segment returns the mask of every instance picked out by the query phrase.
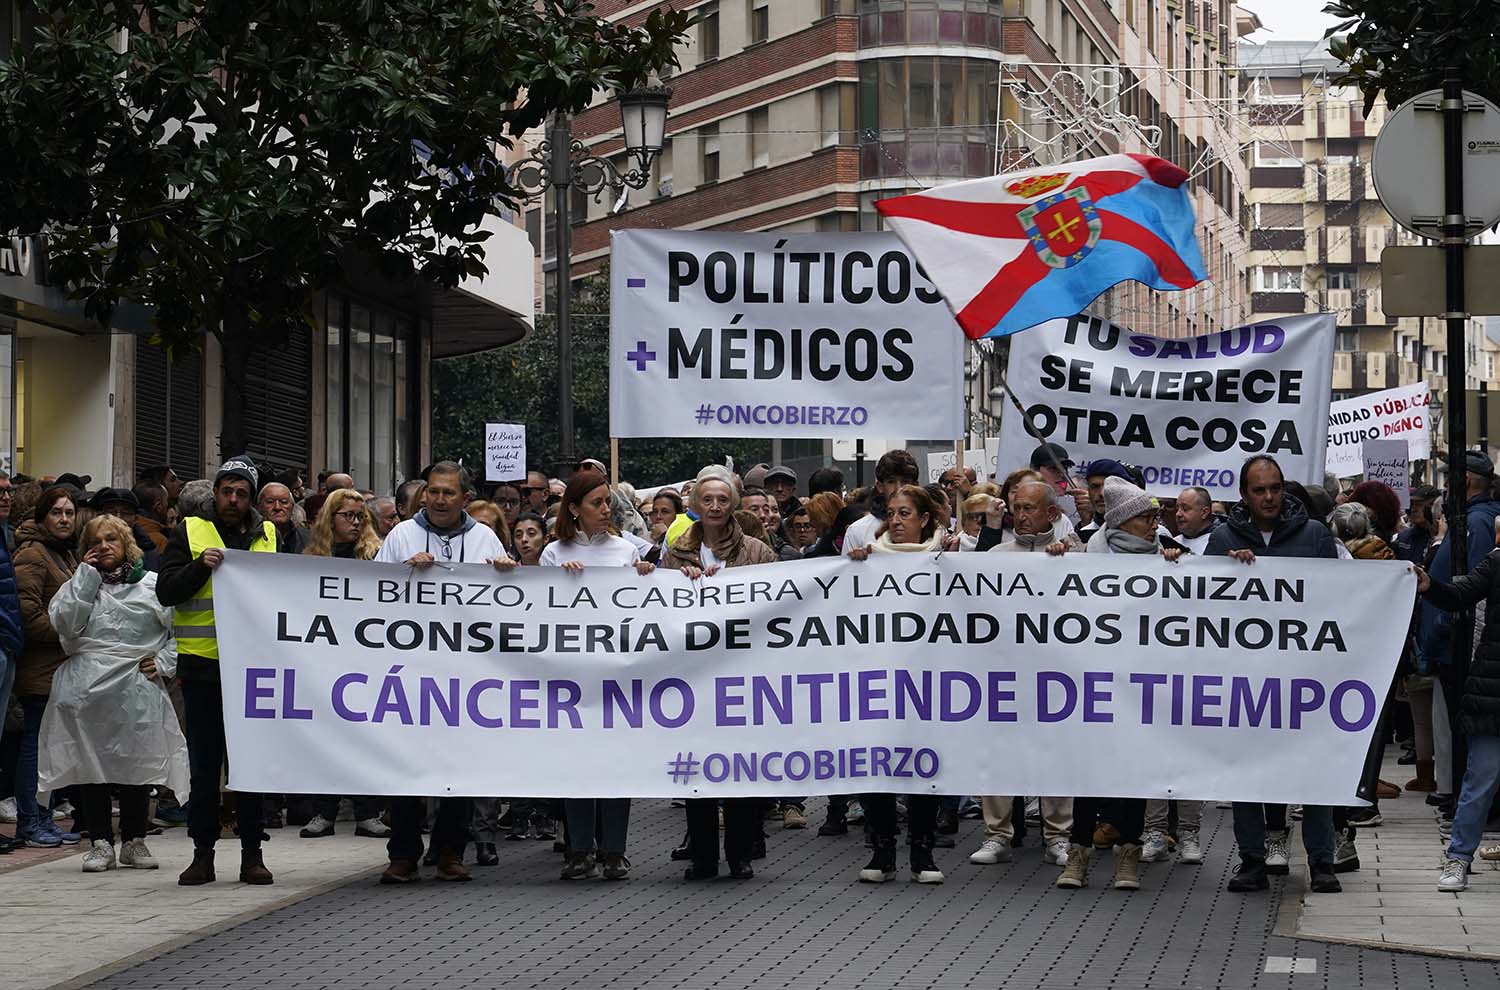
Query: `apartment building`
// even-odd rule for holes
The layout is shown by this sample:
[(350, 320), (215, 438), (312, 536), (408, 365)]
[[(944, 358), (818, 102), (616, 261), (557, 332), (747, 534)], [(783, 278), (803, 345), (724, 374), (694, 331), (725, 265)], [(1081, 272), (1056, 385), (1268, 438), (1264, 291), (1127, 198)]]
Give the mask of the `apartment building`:
[[(1423, 243), (1395, 222), (1379, 203), (1371, 173), (1374, 146), (1388, 112), (1384, 102), (1377, 102), (1367, 118), (1357, 89), (1332, 85), (1340, 65), (1322, 40), (1240, 45), (1241, 95), (1247, 107), (1245, 158), (1250, 180), (1243, 224), (1251, 230), (1248, 275), (1252, 314), (1259, 320), (1300, 313), (1332, 312), (1337, 322), (1332, 388), (1336, 399), (1424, 380), (1445, 399), (1449, 372), (1446, 323), (1434, 318), (1395, 318), (1381, 311), (1380, 255), (1387, 245)], [(1496, 343), (1471, 321), (1463, 360), (1466, 390), (1495, 389)], [(1443, 417), (1435, 414), (1435, 444), (1442, 442)]]
[[(878, 230), (877, 199), (1002, 170), (1119, 151), (1154, 151), (1188, 168), (1215, 288), (1167, 296), (1142, 289), (1118, 289), (1098, 305), (1101, 312), (1149, 331), (1182, 335), (1239, 323), (1245, 307), (1236, 274), (1246, 251), (1238, 220), (1245, 172), (1234, 145), (1238, 89), (1232, 84), (1234, 4), (1225, 0), (709, 0), (689, 7), (701, 17), (673, 75), (667, 144), (645, 189), (595, 202), (577, 193), (569, 207), (574, 221), (571, 274), (576, 279), (605, 262), (610, 230), (641, 227), (796, 232)], [(994, 431), (1000, 351), (974, 349), (969, 360), (971, 435)], [(577, 117), (574, 133), (594, 154), (623, 156), (618, 110), (603, 100)], [(549, 255), (551, 211), (535, 209), (527, 222), (547, 276), (540, 297), (555, 291), (556, 259)], [(596, 11), (631, 23), (661, 4), (644, 0), (598, 0)], [(823, 444), (786, 443), (782, 456), (823, 457)]]

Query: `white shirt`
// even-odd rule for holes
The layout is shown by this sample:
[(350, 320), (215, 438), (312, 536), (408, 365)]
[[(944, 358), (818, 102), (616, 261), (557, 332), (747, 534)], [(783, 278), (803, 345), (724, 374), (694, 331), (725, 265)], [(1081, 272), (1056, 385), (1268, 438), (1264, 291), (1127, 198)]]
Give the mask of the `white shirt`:
[(1193, 555), (1203, 556), (1212, 533), (1211, 527), (1195, 537), (1188, 537), (1180, 534), (1175, 538), (1177, 542), (1188, 548)]
[(580, 533), (571, 540), (551, 542), (543, 549), (539, 563), (545, 566), (558, 566), (566, 562), (577, 561), (587, 566), (630, 566), (641, 559), (641, 551), (635, 544), (622, 537), (606, 533), (590, 538)]
[(431, 553), (438, 563), (447, 564), (466, 563), (484, 563), (507, 555), (496, 534), (488, 526), (477, 523), (463, 533), (446, 538), (447, 552), (444, 551), (444, 538), (425, 530), (414, 519), (401, 522), (389, 532), (375, 558), (376, 561), (402, 563), (418, 553)]
[(867, 547), (875, 541), (876, 532), (884, 520), (871, 514), (854, 522), (847, 527), (842, 548), (843, 555), (849, 555), (852, 549)]

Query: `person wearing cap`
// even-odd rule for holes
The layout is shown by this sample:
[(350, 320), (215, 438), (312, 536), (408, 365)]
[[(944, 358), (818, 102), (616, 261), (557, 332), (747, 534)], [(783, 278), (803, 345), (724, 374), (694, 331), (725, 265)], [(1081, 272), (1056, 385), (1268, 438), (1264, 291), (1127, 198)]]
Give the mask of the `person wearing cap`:
[(771, 469), (769, 465), (763, 462), (750, 467), (744, 474), (742, 480), (741, 492), (751, 488), (764, 489), (766, 477)]
[(1120, 478), (1128, 482), (1133, 481), (1130, 472), (1120, 461), (1107, 458), (1100, 458), (1089, 462), (1084, 471), (1084, 477), (1087, 489), (1091, 514), (1077, 525), (1077, 532), (1080, 539), (1086, 543), (1104, 526), (1104, 512), (1103, 487), (1106, 479), (1110, 477)]
[[(1279, 463), (1268, 455), (1255, 455), (1246, 460), (1240, 472), (1239, 487), (1242, 499), (1229, 510), (1227, 522), (1212, 532), (1205, 556), (1229, 556), (1245, 564), (1252, 564), (1258, 556), (1337, 559), (1336, 539), (1327, 527), (1311, 519), (1304, 505), (1288, 491)], [(1234, 893), (1267, 890), (1269, 872), (1285, 873), (1286, 833), (1267, 835), (1266, 805), (1258, 802), (1234, 802), (1233, 823), (1241, 863), (1226, 888)], [(1321, 893), (1338, 893), (1342, 888), (1333, 869), (1336, 839), (1331, 807), (1304, 805), (1302, 834), (1311, 876), (1311, 891)]]
[(1409, 494), (1408, 525), (1398, 532), (1391, 544), (1397, 558), (1424, 567), (1435, 544), (1441, 540), (1444, 532), (1441, 528), (1442, 520), (1441, 491), (1432, 485), (1424, 484), (1413, 487)]
[(779, 513), (785, 513), (797, 499), (798, 478), (796, 472), (784, 465), (776, 465), (766, 472), (764, 480), (764, 488), (774, 501)]
[(161, 556), (147, 531), (138, 523), (139, 501), (132, 489), (116, 488), (104, 488), (94, 495), (88, 504), (95, 513), (115, 516), (125, 522), (130, 528), (133, 539), (143, 554), (142, 563), (146, 572), (159, 573), (161, 565)]
[[(1469, 665), (1454, 663), (1453, 637), (1455, 614), (1441, 607), (1432, 600), (1424, 599), (1421, 606), (1413, 654), (1418, 668), (1436, 675), (1438, 686), (1433, 695), (1433, 722), (1435, 734), (1446, 738), (1435, 740), (1439, 765), (1447, 767), (1450, 772), (1437, 778), (1437, 788), (1441, 794), (1456, 795), (1460, 792), (1466, 759), (1466, 747), (1462, 735), (1451, 734), (1451, 750), (1447, 742), (1450, 713), (1460, 709), (1464, 685), (1463, 670)], [(1467, 554), (1462, 573), (1471, 570), (1495, 547), (1495, 520), (1500, 514), (1500, 504), (1491, 493), (1495, 472), (1494, 465), (1483, 452), (1469, 450), (1465, 455), (1464, 487)], [(1451, 582), (1455, 572), (1451, 527), (1443, 536), (1426, 569), (1433, 579), (1440, 582)], [(1449, 484), (1459, 484), (1459, 478), (1452, 477)]]
[[(220, 775), (227, 756), (213, 602), (213, 574), (225, 561), (225, 549), (275, 554), (278, 546), (276, 526), (262, 518), (252, 503), (258, 483), (258, 470), (246, 454), (227, 459), (215, 474), (211, 507), (199, 515), (186, 517), (168, 540), (155, 590), (160, 604), (176, 608), (173, 631), (178, 649), (178, 668), (186, 709), (186, 732), (190, 766), (189, 833), (194, 843), (193, 861), (179, 877), (179, 885), (192, 886), (215, 882), (214, 847), (220, 832)], [(264, 864), (261, 849), (263, 795), (250, 793), (236, 793), (236, 816), (241, 849), (240, 882), (257, 885), (273, 884), (273, 876)]]

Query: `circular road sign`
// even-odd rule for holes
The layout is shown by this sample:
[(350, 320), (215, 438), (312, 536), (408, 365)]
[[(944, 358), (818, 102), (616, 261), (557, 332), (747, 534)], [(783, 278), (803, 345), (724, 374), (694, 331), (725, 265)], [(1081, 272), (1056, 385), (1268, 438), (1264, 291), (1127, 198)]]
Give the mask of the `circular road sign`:
[[(1380, 131), (1373, 154), (1372, 171), (1376, 192), (1384, 207), (1400, 225), (1423, 237), (1440, 238), (1444, 203), (1444, 172), (1442, 90), (1432, 89), (1405, 102), (1387, 118)], [(1463, 125), (1464, 213), (1470, 238), (1500, 221), (1500, 108), (1477, 94), (1465, 91)]]

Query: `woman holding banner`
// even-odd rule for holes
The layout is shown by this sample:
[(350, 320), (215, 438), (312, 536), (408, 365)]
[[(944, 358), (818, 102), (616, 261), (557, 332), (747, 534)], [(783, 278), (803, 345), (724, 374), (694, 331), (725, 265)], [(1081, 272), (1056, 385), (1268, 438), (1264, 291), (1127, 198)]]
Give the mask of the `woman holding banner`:
[[(872, 553), (936, 553), (942, 549), (942, 529), (939, 524), (939, 507), (925, 488), (915, 485), (903, 485), (887, 502), (886, 517), (871, 545), (850, 549), (848, 557), (862, 562)], [(898, 832), (896, 794), (865, 794), (862, 801), (874, 845), (872, 860), (858, 875), (862, 882), (881, 883), (896, 877), (896, 837)], [(941, 797), (930, 794), (908, 795), (907, 805), (911, 871), (916, 882), (930, 884), (943, 883), (944, 876), (935, 863), (933, 853)]]
[[(637, 545), (611, 532), (612, 500), (607, 478), (596, 470), (586, 469), (575, 472), (566, 485), (556, 523), (557, 539), (541, 550), (540, 565), (560, 567), (571, 573), (581, 574), (586, 566), (633, 566), (642, 577), (654, 571), (653, 565), (643, 560)], [(631, 865), (624, 855), (630, 808), (630, 798), (569, 798), (564, 802), (568, 836), (567, 858), (561, 875), (563, 879), (587, 879), (598, 875), (602, 864), (603, 879), (616, 880), (627, 878)], [(599, 834), (597, 859), (595, 852), (596, 829)]]
[[(329, 493), (314, 522), (304, 555), (366, 561), (374, 560), (382, 544), (363, 495), (354, 489), (340, 489)], [(301, 838), (320, 838), (334, 835), (340, 801), (339, 795), (319, 795), (312, 798), (313, 816), (299, 832)], [(381, 819), (382, 810), (378, 799), (360, 796), (352, 798), (357, 836), (388, 838), (391, 831)]]
[[(734, 515), (740, 499), (731, 473), (723, 466), (711, 465), (698, 473), (689, 504), (699, 519), (672, 544), (663, 558), (663, 566), (678, 569), (694, 580), (712, 576), (723, 568), (774, 562), (777, 556), (765, 542), (746, 536)], [(750, 798), (723, 799), (724, 850), (731, 877), (741, 880), (753, 877), (752, 861), (756, 836), (759, 832), (762, 800)], [(712, 879), (719, 873), (718, 799), (691, 799), (687, 802), (688, 842), (693, 864), (684, 871), (686, 880)]]

